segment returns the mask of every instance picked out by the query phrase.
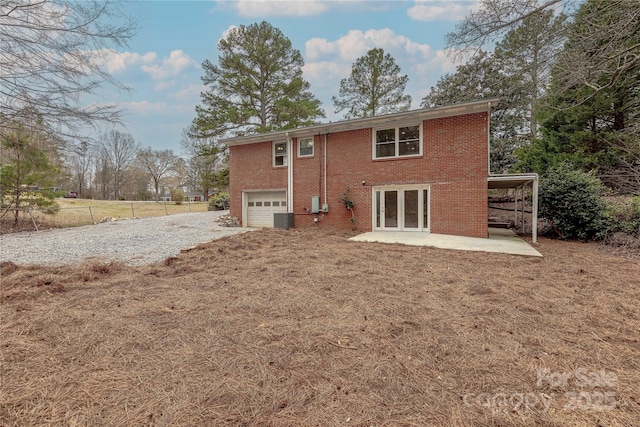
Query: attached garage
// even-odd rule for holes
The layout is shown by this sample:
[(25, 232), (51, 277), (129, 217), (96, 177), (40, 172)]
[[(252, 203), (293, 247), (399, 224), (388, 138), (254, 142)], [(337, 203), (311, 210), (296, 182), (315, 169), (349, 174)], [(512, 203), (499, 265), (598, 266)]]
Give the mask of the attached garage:
[(287, 212), (287, 205), (286, 191), (258, 191), (256, 192), (245, 192), (244, 194), (246, 219), (245, 224), (249, 227), (274, 227), (274, 214)]

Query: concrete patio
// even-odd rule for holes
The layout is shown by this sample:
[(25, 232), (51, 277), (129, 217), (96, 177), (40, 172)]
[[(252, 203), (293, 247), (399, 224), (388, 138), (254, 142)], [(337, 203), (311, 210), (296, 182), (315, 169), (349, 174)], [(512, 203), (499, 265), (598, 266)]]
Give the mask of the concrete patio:
[(348, 239), (354, 241), (392, 243), (420, 246), (425, 246), (446, 249), (489, 252), (528, 256), (543, 257), (538, 251), (516, 235), (513, 231), (507, 229), (489, 228), (489, 238), (477, 238), (419, 232), (374, 231), (361, 234)]

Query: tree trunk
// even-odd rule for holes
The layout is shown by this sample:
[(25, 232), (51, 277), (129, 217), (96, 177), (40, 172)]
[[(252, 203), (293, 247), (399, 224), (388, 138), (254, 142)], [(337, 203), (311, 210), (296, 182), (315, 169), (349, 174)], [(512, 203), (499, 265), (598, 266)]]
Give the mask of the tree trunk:
[(19, 212), (21, 191), (20, 187), (21, 177), (21, 160), (19, 152), (16, 157), (16, 179), (14, 187), (15, 187), (15, 197), (14, 201), (15, 205), (14, 218), (14, 227), (18, 225), (19, 219)]
[(155, 201), (158, 202), (159, 200), (159, 180), (155, 179), (154, 178), (155, 196)]

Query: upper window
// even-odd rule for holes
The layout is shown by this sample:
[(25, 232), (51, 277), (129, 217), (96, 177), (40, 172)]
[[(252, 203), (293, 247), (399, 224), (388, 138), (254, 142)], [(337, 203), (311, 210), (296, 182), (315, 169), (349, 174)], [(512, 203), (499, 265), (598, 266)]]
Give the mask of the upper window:
[(287, 166), (287, 142), (274, 142), (273, 147), (273, 166)]
[(298, 138), (298, 157), (312, 157), (314, 154), (314, 141), (312, 136), (307, 138)]
[(408, 126), (384, 129), (379, 129), (375, 131), (374, 151), (375, 155), (374, 158), (379, 158), (398, 157), (420, 155), (422, 146), (421, 141), (419, 124), (412, 126)]

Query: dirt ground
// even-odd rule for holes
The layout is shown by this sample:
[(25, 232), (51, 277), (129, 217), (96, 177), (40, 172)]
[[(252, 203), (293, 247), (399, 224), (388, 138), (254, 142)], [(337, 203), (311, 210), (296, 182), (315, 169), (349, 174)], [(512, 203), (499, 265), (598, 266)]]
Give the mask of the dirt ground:
[(20, 267), (7, 262), (1, 266), (1, 354), (0, 425), (126, 426), (339, 426), (639, 426), (640, 418), (640, 263), (605, 253), (597, 245), (540, 239), (538, 249), (545, 257), (541, 258), (346, 241), (349, 234), (317, 230), (263, 230), (216, 240), (155, 265), (133, 268), (118, 264), (82, 264), (72, 268)]

